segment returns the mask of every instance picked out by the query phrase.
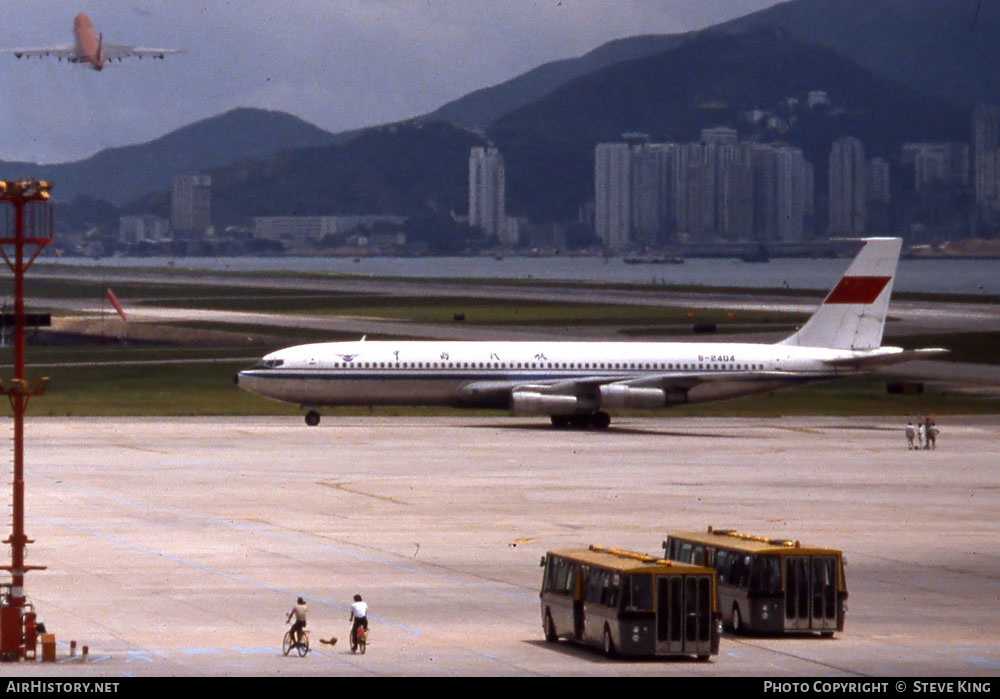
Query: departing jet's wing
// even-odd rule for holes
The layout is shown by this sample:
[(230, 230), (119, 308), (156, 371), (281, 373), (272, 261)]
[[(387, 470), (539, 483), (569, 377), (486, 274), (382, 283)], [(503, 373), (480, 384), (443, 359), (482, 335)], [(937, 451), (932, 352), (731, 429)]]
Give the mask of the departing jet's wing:
[(20, 48), (2, 49), (2, 53), (11, 54), (18, 58), (27, 57), (55, 57), (59, 59), (65, 59), (69, 61), (74, 61), (78, 60), (78, 56), (75, 45), (70, 44), (53, 46), (30, 48)]
[(125, 58), (137, 57), (138, 58), (148, 57), (161, 59), (168, 55), (183, 53), (182, 50), (174, 49), (154, 48), (136, 47), (123, 45), (107, 44), (103, 44), (102, 51), (104, 58), (109, 61), (119, 61)]

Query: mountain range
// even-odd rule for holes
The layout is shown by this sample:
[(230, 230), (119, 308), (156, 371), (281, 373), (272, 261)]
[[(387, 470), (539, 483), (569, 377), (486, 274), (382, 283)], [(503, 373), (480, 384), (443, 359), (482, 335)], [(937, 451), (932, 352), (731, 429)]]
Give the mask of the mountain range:
[(79, 195), (98, 197), (119, 205), (168, 186), (173, 177), (248, 159), (266, 160), (287, 149), (328, 144), (336, 141), (337, 137), (299, 118), (282, 112), (243, 108), (194, 123), (146, 143), (103, 150), (88, 158), (72, 162), (52, 165), (11, 162), (0, 162), (0, 168), (8, 179), (26, 177), (42, 178), (55, 181), (54, 195), (58, 200), (67, 201)]
[[(413, 213), (430, 208), (462, 212), (467, 204), (468, 148), (490, 142), (502, 149), (506, 163), (509, 212), (542, 221), (570, 219), (593, 194), (593, 146), (600, 141), (617, 140), (624, 131), (643, 131), (655, 140), (694, 140), (701, 128), (728, 125), (747, 135), (801, 146), (816, 168), (818, 189), (832, 139), (851, 134), (865, 141), (869, 154), (893, 157), (905, 140), (969, 140), (969, 112), (974, 103), (1000, 100), (1000, 8), (977, 0), (793, 0), (707, 30), (681, 35), (642, 36), (614, 41), (580, 57), (546, 64), (504, 83), (469, 94), (411, 122), (333, 135), (287, 114), (241, 109), (194, 124), (148, 143), (103, 151), (85, 160), (52, 166), (0, 163), (9, 176), (40, 176), (57, 181), (56, 196), (64, 200), (82, 194), (104, 198), (129, 210), (163, 210), (171, 176), (206, 171), (213, 175), (213, 209), (223, 224), (266, 213)], [(744, 116), (755, 110), (779, 115), (788, 122), (786, 130), (768, 134)], [(789, 111), (789, 97), (802, 106), (808, 91), (825, 90), (831, 101), (830, 109)]]
[[(708, 29), (737, 35), (766, 27), (779, 27), (803, 41), (824, 46), (880, 76), (965, 109), (978, 102), (995, 103), (1000, 101), (1000, 48), (994, 38), (1000, 35), (1000, 5), (979, 0), (792, 0)], [(469, 127), (484, 127), (505, 114), (539, 99), (565, 84), (613, 64), (662, 53), (678, 46), (687, 34), (637, 36), (610, 42), (580, 57), (547, 63), (501, 84), (479, 90), (442, 106), (424, 118), (440, 118)]]

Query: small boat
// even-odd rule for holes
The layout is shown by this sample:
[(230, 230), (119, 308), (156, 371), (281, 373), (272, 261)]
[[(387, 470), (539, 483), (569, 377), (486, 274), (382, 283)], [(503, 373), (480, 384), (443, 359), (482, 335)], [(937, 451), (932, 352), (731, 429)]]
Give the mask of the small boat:
[(651, 257), (626, 257), (622, 259), (625, 264), (684, 264), (684, 258), (677, 256), (653, 256)]

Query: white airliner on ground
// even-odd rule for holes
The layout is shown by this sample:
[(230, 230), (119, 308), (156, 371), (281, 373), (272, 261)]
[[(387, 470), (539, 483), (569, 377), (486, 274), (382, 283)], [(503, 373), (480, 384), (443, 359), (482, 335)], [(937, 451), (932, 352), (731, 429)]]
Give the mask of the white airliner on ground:
[(75, 16), (73, 30), (75, 43), (48, 47), (3, 49), (3, 53), (14, 54), (17, 58), (26, 57), (55, 57), (60, 60), (64, 59), (71, 63), (85, 64), (97, 71), (101, 71), (106, 63), (130, 57), (146, 57), (162, 59), (167, 55), (181, 53), (181, 50), (137, 47), (103, 43), (103, 35), (97, 35), (90, 19), (86, 14), (80, 13)]
[(297, 404), (307, 411), (306, 424), (318, 425), (320, 407), (356, 405), (430, 405), (510, 409), (514, 414), (549, 416), (556, 427), (608, 427), (612, 410), (661, 408), (669, 405), (722, 400), (820, 380), (855, 375), (880, 367), (946, 353), (943, 349), (904, 350), (880, 345), (901, 244), (899, 238), (869, 238), (842, 278), (803, 327), (780, 343), (548, 342), (368, 341), (307, 344), (273, 352), (235, 378), (241, 388), (270, 398)]

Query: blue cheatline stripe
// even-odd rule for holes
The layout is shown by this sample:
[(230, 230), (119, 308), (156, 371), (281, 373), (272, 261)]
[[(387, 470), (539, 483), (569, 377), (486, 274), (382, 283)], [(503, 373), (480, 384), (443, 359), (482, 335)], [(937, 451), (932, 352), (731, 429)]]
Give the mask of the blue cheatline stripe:
[(477, 374), (428, 370), (422, 373), (405, 373), (386, 370), (374, 372), (370, 370), (285, 372), (239, 373), (248, 378), (257, 378), (271, 380), (436, 380), (495, 381), (525, 382), (586, 380), (610, 382), (661, 377), (668, 379), (698, 379), (706, 377), (732, 376), (735, 381), (772, 381), (776, 378), (792, 380), (815, 379), (836, 376), (832, 373), (782, 372), (778, 370), (760, 370), (767, 373), (755, 375), (747, 371), (729, 370), (706, 370), (642, 371), (607, 374), (588, 372), (574, 374), (520, 373)]

